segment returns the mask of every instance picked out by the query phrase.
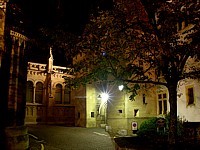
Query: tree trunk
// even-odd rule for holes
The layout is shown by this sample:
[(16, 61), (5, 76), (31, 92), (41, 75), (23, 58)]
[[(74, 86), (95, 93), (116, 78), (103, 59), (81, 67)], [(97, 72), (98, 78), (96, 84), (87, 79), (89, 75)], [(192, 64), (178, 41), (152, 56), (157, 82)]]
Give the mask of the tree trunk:
[(170, 147), (172, 146), (172, 147), (176, 146), (177, 142), (177, 87), (178, 81), (173, 81), (172, 83), (171, 81), (168, 87), (169, 95), (170, 111), (170, 115), (169, 132), (168, 139)]

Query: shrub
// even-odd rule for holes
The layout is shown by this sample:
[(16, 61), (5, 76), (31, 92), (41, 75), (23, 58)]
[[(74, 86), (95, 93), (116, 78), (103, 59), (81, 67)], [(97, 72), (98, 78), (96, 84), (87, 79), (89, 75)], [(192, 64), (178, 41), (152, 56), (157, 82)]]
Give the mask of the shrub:
[[(177, 134), (180, 139), (182, 137), (183, 139), (184, 131), (183, 123), (180, 117), (177, 117)], [(170, 116), (170, 113), (169, 113), (165, 116), (167, 127), (167, 133), (169, 129)]]
[(142, 122), (140, 126), (139, 131), (138, 130), (137, 134), (139, 137), (151, 138), (155, 137), (156, 134), (157, 136), (157, 126), (156, 124), (157, 118), (155, 117), (148, 119)]
[[(137, 133), (138, 136), (144, 138), (146, 138), (148, 140), (155, 140), (155, 138), (159, 139), (163, 139), (163, 140), (167, 139), (169, 128), (170, 115), (168, 113), (165, 117), (166, 124), (165, 131), (166, 132), (158, 132), (157, 129), (157, 120), (160, 118), (155, 117), (148, 119), (142, 122), (140, 126), (139, 131)], [(181, 136), (182, 138), (184, 134), (183, 124), (179, 117), (178, 116), (177, 125), (177, 134), (180, 140)]]

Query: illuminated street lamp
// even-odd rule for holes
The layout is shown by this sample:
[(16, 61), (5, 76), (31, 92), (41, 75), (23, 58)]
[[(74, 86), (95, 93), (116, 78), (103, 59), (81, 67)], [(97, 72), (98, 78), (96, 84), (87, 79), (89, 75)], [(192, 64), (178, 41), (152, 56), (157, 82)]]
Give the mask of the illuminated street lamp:
[(103, 103), (107, 102), (108, 98), (109, 100), (109, 95), (107, 93), (103, 93), (102, 92), (101, 97)]
[(107, 104), (108, 98), (109, 100), (109, 94), (107, 93), (101, 93), (100, 97), (101, 99), (101, 103), (99, 109), (99, 114), (100, 114), (102, 106), (106, 104)]
[(118, 89), (121, 91), (122, 91), (124, 87), (125, 86), (121, 85), (117, 87), (119, 88)]

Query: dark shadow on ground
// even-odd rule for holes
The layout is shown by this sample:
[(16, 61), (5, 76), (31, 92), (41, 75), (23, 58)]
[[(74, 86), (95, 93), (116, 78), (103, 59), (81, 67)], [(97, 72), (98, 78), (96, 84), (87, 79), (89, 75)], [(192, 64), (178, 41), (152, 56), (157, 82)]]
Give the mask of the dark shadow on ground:
[(169, 147), (168, 143), (164, 140), (157, 140), (151, 141), (143, 139), (145, 138), (135, 137), (117, 137), (119, 138), (114, 138), (115, 143), (117, 144), (119, 148), (126, 148), (138, 150), (173, 150), (171, 149), (176, 150), (180, 149), (185, 150), (200, 150), (200, 144), (199, 142), (195, 144), (194, 145), (193, 141), (182, 142), (176, 145), (176, 147), (170, 148)]

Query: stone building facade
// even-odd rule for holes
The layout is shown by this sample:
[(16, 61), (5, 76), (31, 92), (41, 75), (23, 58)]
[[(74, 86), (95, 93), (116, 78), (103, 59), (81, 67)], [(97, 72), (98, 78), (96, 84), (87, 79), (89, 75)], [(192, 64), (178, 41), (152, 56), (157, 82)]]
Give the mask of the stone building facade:
[[(140, 126), (143, 121), (152, 117), (158, 117), (165, 118), (166, 114), (168, 114), (170, 110), (169, 103), (169, 94), (167, 88), (163, 86), (156, 86), (152, 87), (145, 92), (141, 90), (136, 97), (134, 101), (129, 101), (129, 95), (124, 91), (119, 91), (117, 86), (108, 87), (109, 97), (106, 102), (98, 95), (101, 95), (103, 90), (101, 90), (95, 83), (87, 85), (86, 90), (86, 102), (90, 107), (86, 110), (88, 115), (89, 121), (88, 119), (87, 127), (105, 127), (106, 130), (115, 134), (120, 134), (121, 136), (132, 135), (138, 130)], [(199, 80), (190, 79), (187, 79), (179, 81), (179, 85), (177, 88), (178, 93), (177, 98), (177, 112), (178, 116), (182, 121), (191, 122), (200, 122), (199, 118), (200, 108), (200, 97), (198, 92), (200, 88)], [(94, 118), (89, 118), (90, 113), (93, 114)], [(198, 128), (198, 137), (200, 134), (200, 128)]]
[[(129, 96), (131, 96), (124, 91), (120, 91), (118, 86), (108, 85), (106, 90), (100, 83), (96, 83), (86, 85), (86, 102), (89, 109), (86, 110), (88, 115), (88, 119), (87, 127), (105, 127), (106, 130), (115, 134), (126, 135), (131, 135), (139, 129), (139, 125), (145, 120), (151, 117), (156, 117), (158, 116), (163, 117), (169, 110), (169, 106), (167, 102), (167, 91), (161, 93), (156, 90), (156, 87), (152, 87), (152, 88), (149, 92), (145, 92), (141, 90), (137, 96), (136, 96), (134, 101), (130, 101)], [(162, 101), (162, 107), (159, 108), (159, 102), (157, 98), (158, 95), (164, 97), (159, 101)], [(104, 100), (102, 95), (106, 92), (109, 96), (107, 100)], [(89, 118), (93, 114), (94, 118)], [(132, 126), (135, 122), (136, 126)], [(166, 101), (166, 106), (165, 104)]]
[(66, 67), (56, 66), (53, 65), (53, 58), (52, 51), (50, 48), (50, 56), (47, 64), (42, 64), (38, 63), (28, 62), (27, 75), (26, 99), (26, 121), (25, 119), (26, 124), (36, 124), (40, 123), (47, 124), (56, 124), (68, 126), (85, 126), (85, 96), (76, 96), (81, 94), (79, 90), (75, 90), (71, 91), (64, 82), (65, 82), (64, 77), (67, 76), (73, 78), (72, 74), (70, 76), (71, 69)]

